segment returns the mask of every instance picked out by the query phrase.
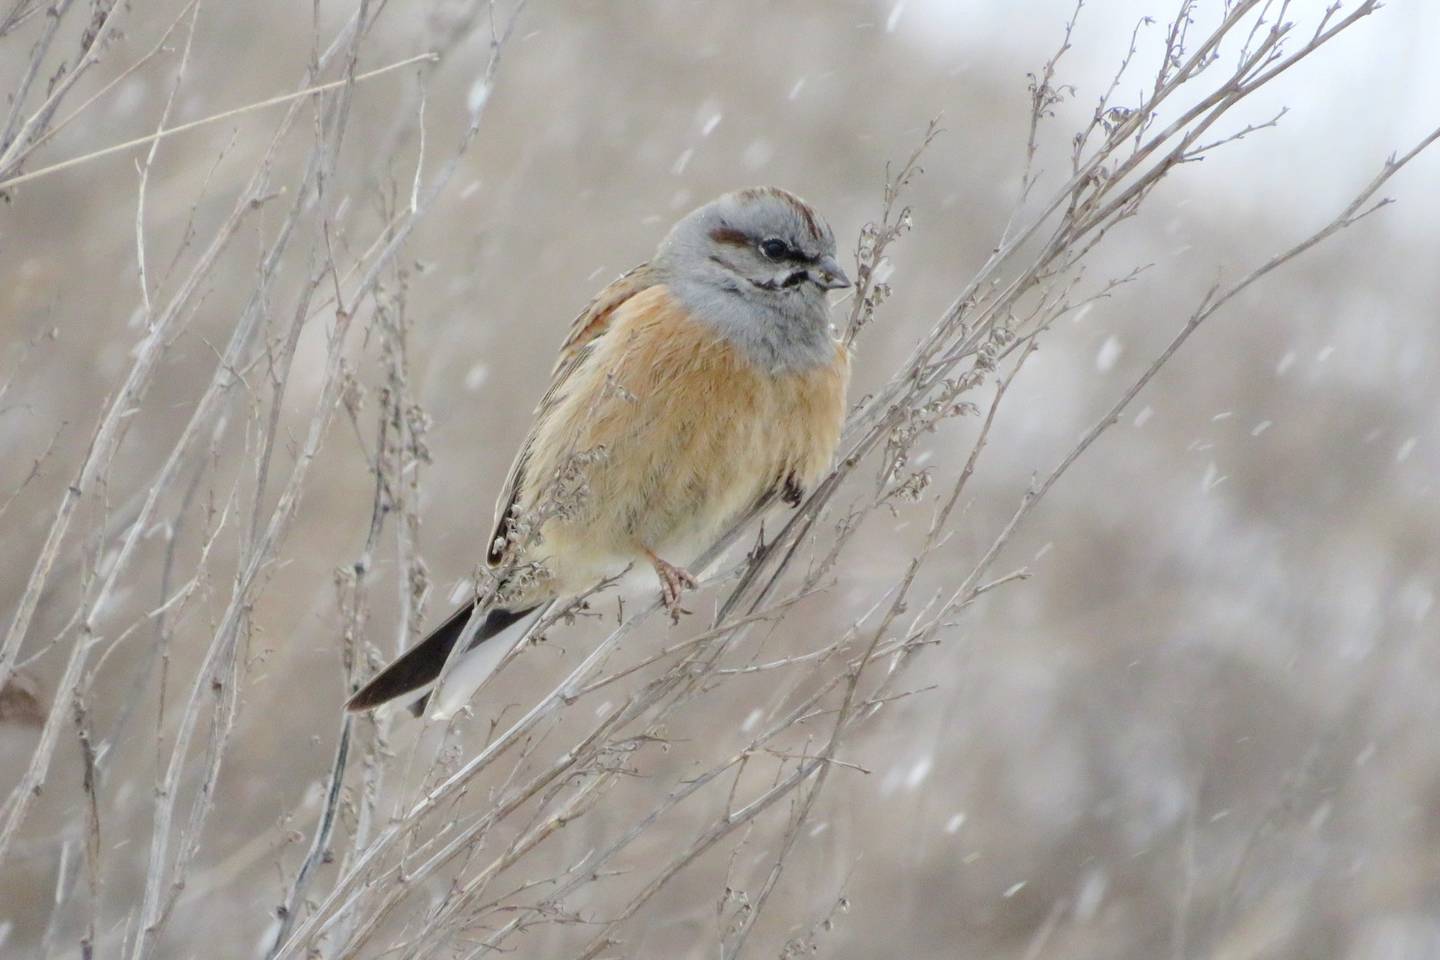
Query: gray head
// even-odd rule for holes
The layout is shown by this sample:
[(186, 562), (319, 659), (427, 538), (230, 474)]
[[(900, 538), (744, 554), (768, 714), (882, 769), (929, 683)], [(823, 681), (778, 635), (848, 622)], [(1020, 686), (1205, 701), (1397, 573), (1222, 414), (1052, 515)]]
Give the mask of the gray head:
[(850, 286), (836, 259), (834, 236), (829, 226), (802, 199), (775, 187), (759, 187), (725, 194), (680, 219), (660, 245), (652, 263), (664, 281), (697, 318), (711, 325), (745, 349), (753, 361), (775, 371), (799, 369), (832, 362), (834, 354), (828, 327), (826, 291)]

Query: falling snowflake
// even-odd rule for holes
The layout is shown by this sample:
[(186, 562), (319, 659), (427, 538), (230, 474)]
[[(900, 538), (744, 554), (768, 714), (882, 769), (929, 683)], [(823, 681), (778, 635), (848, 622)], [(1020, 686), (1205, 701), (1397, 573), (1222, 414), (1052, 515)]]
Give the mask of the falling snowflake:
[(762, 138), (754, 141), (744, 150), (741, 159), (742, 163), (747, 169), (755, 170), (768, 164), (773, 157), (775, 152), (774, 148), (769, 141)]
[(1124, 350), (1121, 343), (1115, 336), (1111, 335), (1103, 342), (1096, 356), (1095, 363), (1098, 371), (1104, 373), (1112, 370)]
[(905, 0), (898, 0), (892, 8), (887, 18), (885, 25), (885, 29), (887, 33), (894, 33), (904, 13), (906, 5)]

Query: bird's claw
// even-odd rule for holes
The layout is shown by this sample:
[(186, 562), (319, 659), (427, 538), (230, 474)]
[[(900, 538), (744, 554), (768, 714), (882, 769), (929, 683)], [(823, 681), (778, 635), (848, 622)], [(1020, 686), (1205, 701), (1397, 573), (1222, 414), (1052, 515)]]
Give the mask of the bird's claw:
[(651, 559), (660, 582), (662, 600), (674, 623), (678, 623), (682, 614), (688, 614), (692, 612), (681, 607), (680, 602), (685, 590), (697, 588), (699, 584), (695, 577), (683, 568), (671, 564), (657, 556), (652, 555)]

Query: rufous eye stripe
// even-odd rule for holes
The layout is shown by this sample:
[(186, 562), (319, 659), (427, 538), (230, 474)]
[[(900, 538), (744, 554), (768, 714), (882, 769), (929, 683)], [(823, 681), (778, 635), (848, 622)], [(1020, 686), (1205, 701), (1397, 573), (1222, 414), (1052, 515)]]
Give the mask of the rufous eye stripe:
[(718, 243), (739, 246), (749, 246), (751, 241), (744, 232), (726, 225), (722, 225), (711, 230), (709, 235), (712, 240)]

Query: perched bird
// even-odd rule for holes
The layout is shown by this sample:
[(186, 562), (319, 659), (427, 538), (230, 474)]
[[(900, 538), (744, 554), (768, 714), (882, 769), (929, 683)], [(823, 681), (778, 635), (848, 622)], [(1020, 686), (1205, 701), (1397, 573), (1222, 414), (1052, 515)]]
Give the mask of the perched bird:
[(465, 604), (421, 642), (390, 663), (351, 697), (347, 709), (364, 710), (432, 686), (472, 615), (481, 618), (465, 657), (478, 662), (470, 671), (457, 661), (450, 678), (469, 672), (470, 692), (513, 644), (484, 642), (523, 625), (527, 615), (549, 601), (581, 593), (632, 565), (654, 567), (665, 604), (678, 620), (682, 592), (697, 583), (680, 563), (691, 562), (735, 520), (780, 499), (795, 506), (828, 469), (840, 436), (849, 371), (849, 351), (834, 338), (828, 320), (827, 291), (848, 287), (830, 227), (802, 199), (772, 186), (726, 193), (678, 220), (650, 259), (604, 288), (575, 320), (498, 501), (486, 559), (501, 579), (487, 610)]

